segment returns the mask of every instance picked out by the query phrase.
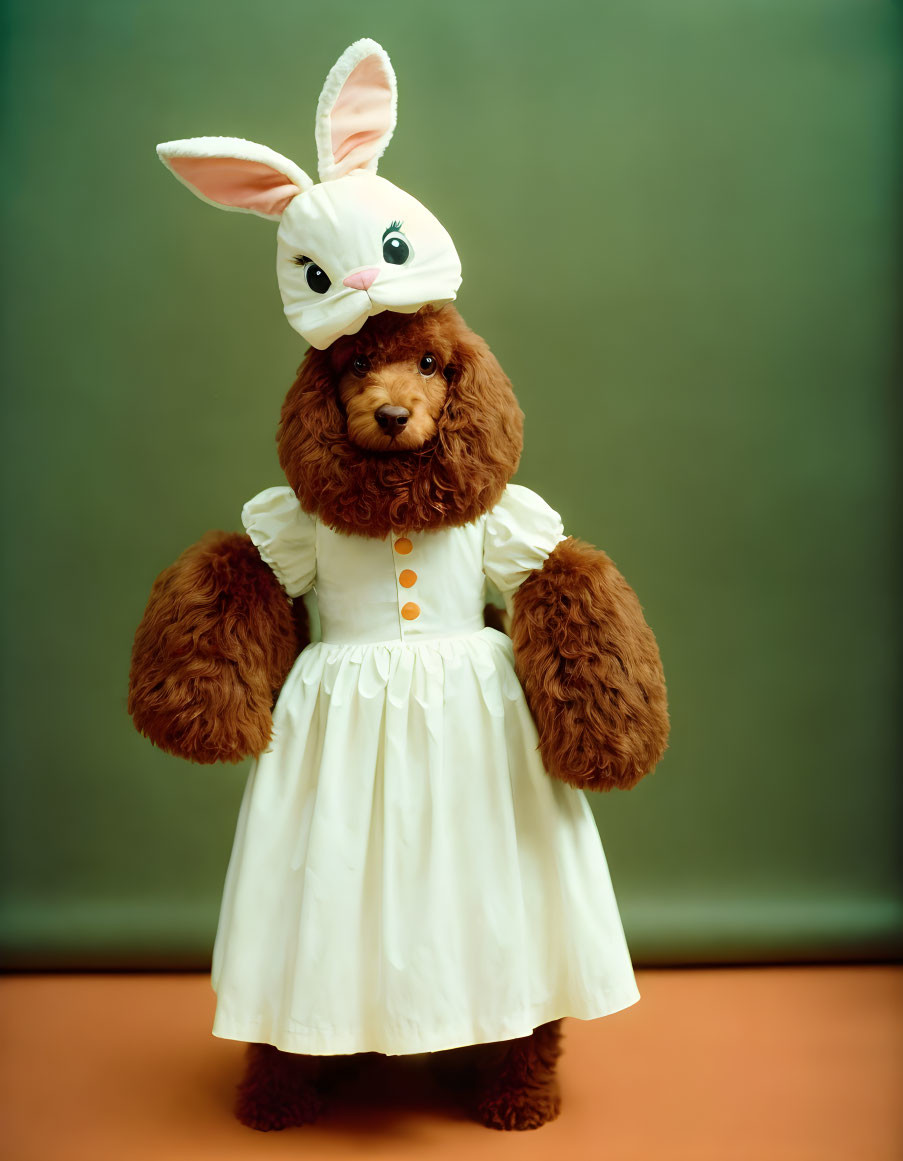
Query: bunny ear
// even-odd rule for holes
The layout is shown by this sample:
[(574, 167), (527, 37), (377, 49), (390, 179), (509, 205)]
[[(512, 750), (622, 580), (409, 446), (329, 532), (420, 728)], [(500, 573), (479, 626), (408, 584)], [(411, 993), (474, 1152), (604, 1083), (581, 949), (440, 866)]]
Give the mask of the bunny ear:
[(336, 180), (355, 168), (376, 171), (378, 161), (389, 142), (396, 124), (397, 92), (395, 75), (387, 54), (374, 40), (363, 39), (354, 43), (344, 52), (330, 72), (319, 99), (316, 120), (316, 137), (320, 180)]
[(313, 181), (293, 162), (267, 147), (243, 139), (223, 137), (201, 137), (168, 142), (157, 146), (158, 156), (177, 178), (203, 200), (218, 207), (252, 213), (269, 219), (278, 220), (289, 203), (297, 194), (311, 188)]

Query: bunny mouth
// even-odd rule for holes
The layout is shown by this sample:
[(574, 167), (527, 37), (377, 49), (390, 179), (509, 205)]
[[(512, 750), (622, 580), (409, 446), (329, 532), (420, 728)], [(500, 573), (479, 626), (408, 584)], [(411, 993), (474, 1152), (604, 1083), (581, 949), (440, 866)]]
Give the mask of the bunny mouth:
[(324, 350), (340, 336), (356, 334), (372, 314), (380, 312), (385, 308), (375, 306), (368, 292), (349, 287), (343, 288), (326, 302), (311, 303), (310, 301), (286, 296), (284, 300), (284, 313), (290, 325), (317, 349)]

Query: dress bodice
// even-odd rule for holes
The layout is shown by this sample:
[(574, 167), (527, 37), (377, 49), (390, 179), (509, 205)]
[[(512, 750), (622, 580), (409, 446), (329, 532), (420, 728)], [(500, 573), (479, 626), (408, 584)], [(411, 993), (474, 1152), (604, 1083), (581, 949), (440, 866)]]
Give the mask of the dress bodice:
[(484, 520), (463, 526), (415, 535), (371, 539), (340, 534), (318, 522), (316, 530), (317, 571), (316, 586), (323, 641), (338, 643), (368, 643), (387, 640), (460, 635), (479, 631), (484, 627), (483, 612), (485, 581), (483, 561)]
[(377, 539), (339, 533), (303, 511), (290, 488), (269, 488), (247, 504), (242, 515), (248, 533), (290, 596), (295, 597), (315, 587), (324, 643), (363, 644), (394, 640), (418, 640), (470, 634), (482, 630), (486, 578), (492, 579), (509, 605), (523, 579), (542, 564), (563, 535), (560, 517), (533, 492), (511, 484), (495, 508), (467, 525)]

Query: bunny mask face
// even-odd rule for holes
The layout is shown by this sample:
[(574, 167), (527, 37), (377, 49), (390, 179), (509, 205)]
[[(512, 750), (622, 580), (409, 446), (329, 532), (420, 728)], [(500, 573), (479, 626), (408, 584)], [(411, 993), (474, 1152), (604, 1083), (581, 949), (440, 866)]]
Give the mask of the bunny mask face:
[(351, 44), (330, 72), (319, 100), (316, 124), (320, 185), (315, 183), (290, 160), (264, 146), (234, 138), (208, 137), (169, 142), (157, 147), (158, 155), (179, 180), (205, 201), (223, 208), (247, 212), (278, 221), (277, 278), (288, 322), (315, 348), (326, 349), (338, 336), (356, 334), (369, 316), (388, 310), (412, 314), (425, 305), (440, 306), (454, 299), (461, 280), (460, 262), (451, 238), (435, 217), (415, 199), (376, 174), (377, 163), (394, 131), (397, 99), (394, 73), (385, 51), (370, 39)]

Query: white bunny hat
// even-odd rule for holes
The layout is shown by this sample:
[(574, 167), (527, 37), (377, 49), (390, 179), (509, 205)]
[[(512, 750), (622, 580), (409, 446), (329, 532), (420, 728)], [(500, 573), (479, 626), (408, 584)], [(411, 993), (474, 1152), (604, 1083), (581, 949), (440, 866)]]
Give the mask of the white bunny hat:
[(357, 333), (368, 317), (388, 310), (411, 314), (427, 304), (438, 306), (453, 300), (461, 281), (461, 263), (449, 234), (420, 202), (376, 174), (378, 161), (392, 136), (396, 121), (397, 93), (395, 75), (386, 52), (375, 42), (364, 38), (349, 46), (331, 70), (319, 98), (315, 127), (320, 185), (284, 156), (264, 146), (238, 138), (205, 137), (167, 142), (156, 147), (159, 157), (180, 181), (206, 202), (221, 208), (251, 213), (278, 221), (277, 277), (286, 315), (292, 327), (317, 349), (326, 349), (338, 336)]

